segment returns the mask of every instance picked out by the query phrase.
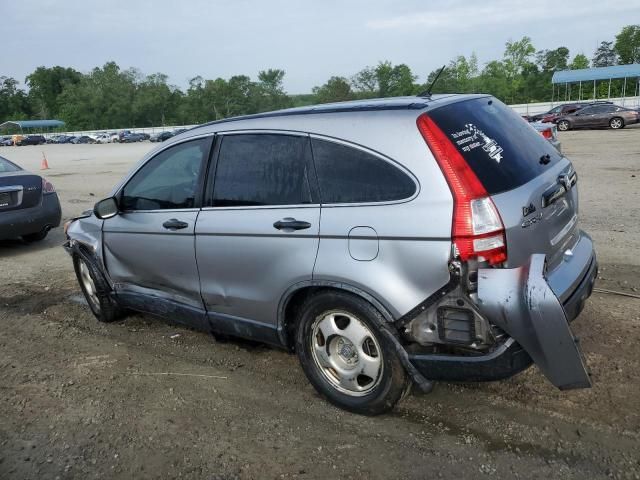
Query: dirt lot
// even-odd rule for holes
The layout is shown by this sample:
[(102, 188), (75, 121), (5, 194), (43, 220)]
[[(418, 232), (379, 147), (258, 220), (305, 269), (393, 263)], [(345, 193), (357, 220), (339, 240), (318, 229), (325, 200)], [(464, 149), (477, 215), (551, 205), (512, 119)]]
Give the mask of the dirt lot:
[[(640, 299), (596, 293), (573, 327), (579, 336), (593, 375), (593, 389), (559, 393), (533, 368), (508, 381), (481, 385), (439, 384), (431, 395), (413, 394), (391, 414), (371, 419), (345, 413), (323, 402), (307, 382), (293, 355), (240, 341), (222, 342), (205, 335), (139, 315), (117, 324), (99, 325), (81, 302), (70, 260), (62, 249), (63, 233), (58, 228), (42, 243), (30, 246), (18, 241), (0, 242), (0, 478), (302, 478), (519, 478), (560, 478), (565, 479), (640, 478)], [(567, 155), (573, 160), (580, 177), (581, 224), (596, 240), (601, 270), (598, 287), (640, 294), (640, 127), (619, 131), (568, 132), (560, 136)], [(146, 143), (129, 145), (67, 145), (0, 149), (1, 155), (37, 171), (44, 150), (52, 168), (44, 173), (58, 187), (65, 219), (92, 206), (152, 145)]]

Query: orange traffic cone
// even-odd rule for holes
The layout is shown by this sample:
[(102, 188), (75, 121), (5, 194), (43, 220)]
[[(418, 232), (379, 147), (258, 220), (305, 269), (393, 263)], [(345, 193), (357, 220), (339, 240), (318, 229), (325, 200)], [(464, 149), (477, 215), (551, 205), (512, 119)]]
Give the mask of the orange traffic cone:
[(49, 169), (49, 167), (47, 159), (44, 152), (42, 152), (42, 157), (41, 165), (40, 169), (43, 170)]

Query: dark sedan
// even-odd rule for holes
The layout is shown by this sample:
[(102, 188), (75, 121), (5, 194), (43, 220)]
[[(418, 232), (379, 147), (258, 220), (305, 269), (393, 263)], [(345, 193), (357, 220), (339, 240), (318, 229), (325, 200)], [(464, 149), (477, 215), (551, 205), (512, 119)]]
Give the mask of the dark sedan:
[(61, 207), (54, 186), (44, 178), (26, 171), (3, 157), (0, 157), (0, 240), (21, 237), (28, 242), (38, 241), (44, 239), (51, 228), (59, 226), (61, 218)]
[(32, 145), (42, 145), (46, 143), (46, 140), (44, 136), (40, 135), (29, 135), (18, 140), (16, 143), (17, 146)]
[(594, 104), (585, 107), (571, 114), (560, 117), (555, 121), (559, 131), (566, 131), (571, 129), (586, 128), (600, 128), (609, 127), (613, 129), (620, 129), (628, 125), (640, 122), (640, 115), (638, 111), (619, 106), (612, 104)]
[(171, 132), (167, 131), (164, 131), (153, 135), (152, 134), (149, 140), (152, 142), (163, 142), (168, 139), (174, 136), (175, 135)]
[(144, 134), (138, 133), (130, 133), (123, 136), (120, 141), (123, 143), (141, 142), (145, 140), (146, 139)]

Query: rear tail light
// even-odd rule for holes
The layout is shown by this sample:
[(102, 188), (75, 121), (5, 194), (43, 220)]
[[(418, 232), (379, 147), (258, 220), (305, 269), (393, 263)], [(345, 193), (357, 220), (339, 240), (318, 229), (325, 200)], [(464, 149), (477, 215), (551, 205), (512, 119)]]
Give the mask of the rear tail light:
[(551, 139), (553, 136), (552, 129), (550, 128), (542, 131), (541, 132), (542, 136), (547, 139)]
[(493, 202), (482, 184), (452, 142), (428, 115), (424, 114), (417, 119), (418, 128), (437, 161), (452, 192), (454, 203), (452, 238), (458, 256), (464, 261), (471, 259), (488, 262), (493, 265), (504, 262), (507, 258), (506, 241), (503, 223)]
[(55, 188), (52, 183), (47, 180), (44, 178), (42, 178), (42, 193), (45, 194), (53, 193), (55, 192)]

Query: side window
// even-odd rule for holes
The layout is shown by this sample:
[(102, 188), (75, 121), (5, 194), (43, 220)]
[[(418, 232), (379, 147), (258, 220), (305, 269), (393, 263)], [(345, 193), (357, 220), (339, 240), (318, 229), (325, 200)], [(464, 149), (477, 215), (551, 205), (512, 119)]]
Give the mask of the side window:
[(583, 115), (588, 115), (596, 113), (594, 110), (594, 107), (586, 107), (579, 110), (577, 112)]
[(121, 199), (121, 208), (125, 210), (145, 210), (193, 208), (198, 191), (199, 181), (211, 142), (211, 138), (202, 138), (173, 146), (161, 152), (146, 163), (129, 181), (124, 187)]
[(312, 202), (309, 181), (310, 149), (308, 137), (270, 134), (240, 134), (223, 136), (217, 161), (212, 206), (251, 206), (308, 204)]
[(551, 114), (559, 113), (561, 111), (562, 107), (563, 106), (557, 106), (549, 111), (548, 113)]
[(322, 203), (361, 203), (391, 201), (405, 199), (410, 197), (416, 192), (416, 185), (410, 177), (392, 164), (376, 156), (358, 149), (333, 142), (316, 139), (312, 139), (313, 153), (317, 172)]

